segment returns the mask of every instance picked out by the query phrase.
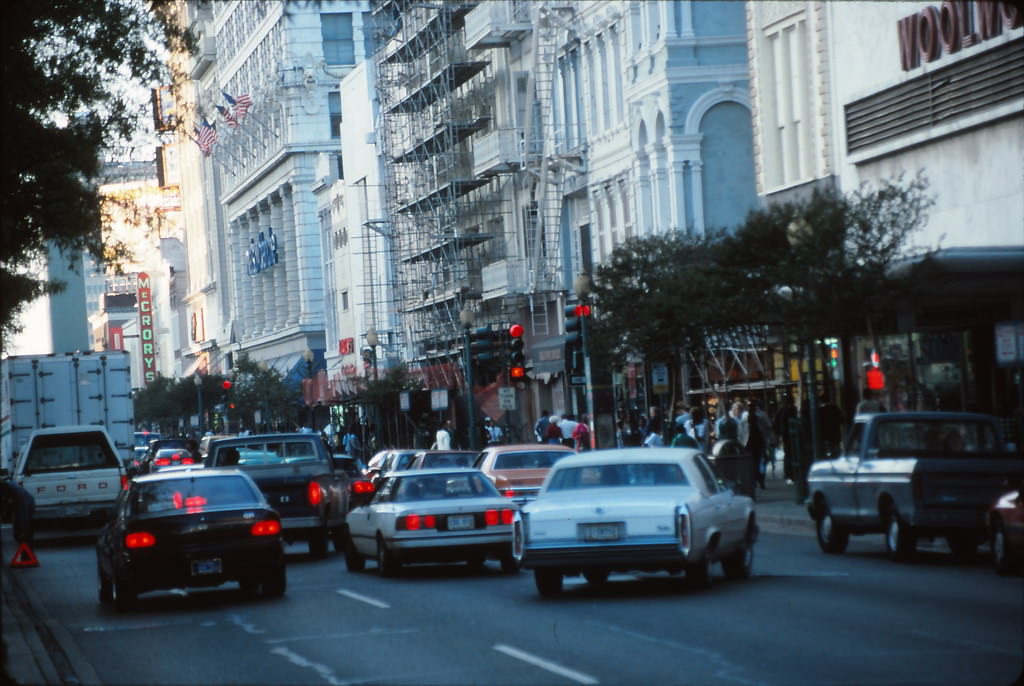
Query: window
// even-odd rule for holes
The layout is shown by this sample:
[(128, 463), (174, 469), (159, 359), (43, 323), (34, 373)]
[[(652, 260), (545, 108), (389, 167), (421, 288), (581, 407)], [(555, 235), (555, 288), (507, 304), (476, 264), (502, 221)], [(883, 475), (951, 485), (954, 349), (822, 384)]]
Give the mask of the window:
[[(336, 91), (328, 92), (328, 104), (330, 124), (330, 137), (333, 139), (340, 139), (340, 126), (342, 122), (342, 105), (340, 92)], [(339, 165), (339, 173), (340, 171), (340, 163)]]
[(353, 34), (353, 25), (351, 13), (326, 13), (321, 15), (321, 31), (325, 61), (330, 65), (351, 65), (355, 63), (355, 56)]
[(341, 292), (340, 297), (341, 295), (341, 307), (342, 311), (348, 311), (349, 307), (349, 294), (347, 290)]

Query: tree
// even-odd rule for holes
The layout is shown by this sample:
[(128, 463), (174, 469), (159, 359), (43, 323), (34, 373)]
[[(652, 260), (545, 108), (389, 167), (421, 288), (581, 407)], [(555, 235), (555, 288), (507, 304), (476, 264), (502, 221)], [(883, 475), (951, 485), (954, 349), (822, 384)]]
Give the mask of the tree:
[[(231, 418), (233, 423), (239, 421), (248, 428), (259, 430), (261, 426), (273, 429), (282, 424), (292, 424), (296, 422), (301, 393), (296, 385), (288, 383), (278, 370), (254, 361), (245, 354), (237, 359), (233, 370), (231, 399), (235, 406)], [(260, 422), (256, 421), (256, 411), (260, 412)]]
[(145, 114), (144, 104), (134, 106), (126, 87), (130, 82), (149, 88), (165, 80), (166, 65), (158, 46), (171, 50), (189, 50), (194, 40), (172, 20), (173, 3), (147, 3), (136, 0), (48, 0), (44, 2), (18, 2), (6, 4), (2, 32), (3, 54), (2, 145), (4, 201), (0, 207), (0, 335), (5, 342), (17, 329), (17, 318), (27, 304), (41, 295), (60, 291), (65, 284), (43, 280), (35, 272), (44, 262), (52, 245), (72, 263), (86, 251), (100, 260), (104, 254), (101, 233), (102, 212), (97, 182), (104, 155), (142, 126)]

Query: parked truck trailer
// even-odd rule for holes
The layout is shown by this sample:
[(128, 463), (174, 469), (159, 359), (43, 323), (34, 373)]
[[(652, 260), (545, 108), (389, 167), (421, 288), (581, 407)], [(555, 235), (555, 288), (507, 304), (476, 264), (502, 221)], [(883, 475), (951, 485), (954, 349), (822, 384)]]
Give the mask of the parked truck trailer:
[(0, 468), (10, 473), (17, 455), (21, 452), (33, 431), (53, 427), (75, 425), (102, 425), (113, 439), (120, 458), (126, 465), (133, 452), (134, 413), (131, 392), (130, 359), (127, 351), (98, 352), (9, 356), (0, 361), (0, 383), (3, 389), (0, 404)]

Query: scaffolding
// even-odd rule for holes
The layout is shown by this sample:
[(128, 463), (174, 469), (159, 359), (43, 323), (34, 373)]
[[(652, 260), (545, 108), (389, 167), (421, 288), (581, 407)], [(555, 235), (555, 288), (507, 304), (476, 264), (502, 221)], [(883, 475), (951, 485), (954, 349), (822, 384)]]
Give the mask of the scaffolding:
[(459, 311), (482, 296), (481, 272), (484, 266), (504, 250), (504, 235), (508, 202), (502, 198), (500, 178), (474, 174), (471, 136), (489, 127), (494, 97), (489, 61), (472, 58), (465, 48), (462, 29), (465, 16), (477, 3), (453, 2), (424, 3), (405, 0), (386, 0), (372, 4), (380, 47), (375, 54), (379, 103), (378, 142), (384, 159), (385, 199), (394, 263), (393, 273), (404, 337), (411, 360), (423, 365), (452, 358), (460, 350), (463, 328), (459, 321)]

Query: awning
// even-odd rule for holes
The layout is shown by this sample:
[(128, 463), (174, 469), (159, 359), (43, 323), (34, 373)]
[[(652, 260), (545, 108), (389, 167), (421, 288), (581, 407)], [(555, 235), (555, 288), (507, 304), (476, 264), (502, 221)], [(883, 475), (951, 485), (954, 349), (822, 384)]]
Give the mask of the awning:
[(531, 344), (528, 349), (530, 357), (526, 365), (532, 368), (531, 375), (539, 379), (542, 375), (552, 375), (563, 372), (565, 368), (565, 340), (563, 334), (542, 340)]

